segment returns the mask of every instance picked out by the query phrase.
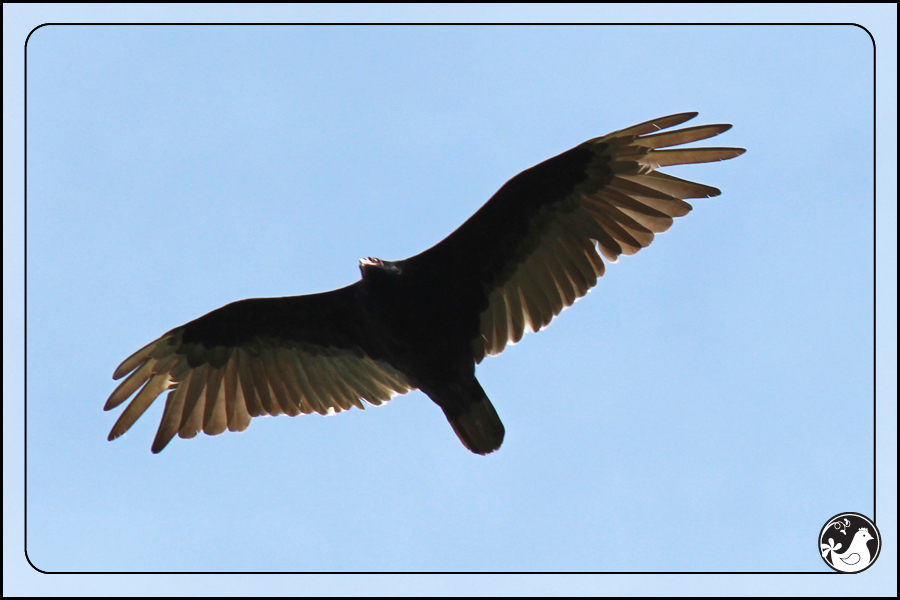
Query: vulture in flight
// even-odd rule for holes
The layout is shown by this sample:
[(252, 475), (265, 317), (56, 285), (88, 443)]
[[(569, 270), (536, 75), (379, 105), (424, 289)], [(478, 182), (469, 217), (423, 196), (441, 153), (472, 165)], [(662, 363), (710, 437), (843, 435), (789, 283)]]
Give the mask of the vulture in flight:
[(114, 379), (125, 378), (106, 401), (105, 410), (113, 409), (135, 395), (108, 434), (110, 441), (124, 434), (161, 393), (168, 391), (161, 422), (151, 449), (158, 454), (176, 434), (183, 438), (245, 430), (253, 417), (264, 415), (332, 414), (367, 404), (377, 405), (419, 388), (440, 407), (462, 444), (477, 455), (497, 451), (504, 438), (504, 426), (475, 376), (475, 364), (519, 341), (527, 330), (537, 331), (590, 290), (605, 271), (603, 258), (612, 263), (643, 248), (692, 208), (684, 199), (716, 197), (720, 190), (658, 172), (660, 167), (728, 160), (745, 152), (736, 148), (672, 148), (718, 135), (732, 127), (724, 123), (664, 131), (698, 115), (694, 111), (655, 119), (587, 141), (514, 176), (476, 213), (443, 241), (415, 256), (397, 262), (365, 257), (360, 262), (361, 279), (346, 287), (313, 295), (237, 300), (168, 332), (128, 357), (114, 372)]

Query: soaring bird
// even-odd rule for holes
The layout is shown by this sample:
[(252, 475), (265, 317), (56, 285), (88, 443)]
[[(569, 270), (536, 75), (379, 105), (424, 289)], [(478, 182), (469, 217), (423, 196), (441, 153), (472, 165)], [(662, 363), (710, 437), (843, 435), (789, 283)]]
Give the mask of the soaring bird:
[(605, 270), (603, 258), (614, 264), (620, 254), (634, 254), (693, 208), (684, 200), (719, 196), (719, 189), (660, 173), (658, 167), (728, 160), (745, 152), (737, 148), (672, 148), (712, 137), (732, 128), (725, 123), (665, 131), (698, 115), (693, 111), (658, 118), (587, 141), (514, 176), (464, 224), (434, 247), (405, 260), (389, 261), (371, 257), (360, 260), (361, 279), (345, 288), (304, 296), (248, 299), (234, 302), (167, 332), (129, 357), (114, 372), (113, 379), (126, 378), (110, 395), (103, 410), (111, 410), (136, 395), (112, 427), (108, 440), (122, 436), (161, 393), (168, 390), (162, 419), (151, 450), (158, 454), (176, 434), (184, 438), (246, 429), (252, 417), (264, 415), (332, 414), (367, 404), (379, 405), (397, 395), (419, 388), (440, 407), (464, 447), (482, 456), (500, 448), (505, 428), (475, 375), (475, 364), (520, 340), (527, 329), (536, 332), (592, 288)]

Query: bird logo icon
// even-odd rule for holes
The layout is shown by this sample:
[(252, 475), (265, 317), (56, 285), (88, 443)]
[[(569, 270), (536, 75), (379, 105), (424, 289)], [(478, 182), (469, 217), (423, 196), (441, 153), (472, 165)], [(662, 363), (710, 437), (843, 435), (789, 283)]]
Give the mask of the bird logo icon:
[[(856, 513), (842, 513), (829, 520), (820, 532), (819, 543), (822, 558), (831, 568), (837, 571), (847, 573), (856, 573), (867, 569), (876, 559), (880, 550), (880, 535), (875, 524), (863, 515)], [(845, 541), (849, 538), (849, 545), (845, 546)]]

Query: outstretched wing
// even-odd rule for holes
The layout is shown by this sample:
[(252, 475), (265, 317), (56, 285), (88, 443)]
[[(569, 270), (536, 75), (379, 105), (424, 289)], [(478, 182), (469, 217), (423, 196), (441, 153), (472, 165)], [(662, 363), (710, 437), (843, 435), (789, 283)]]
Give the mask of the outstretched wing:
[(113, 409), (137, 393), (110, 431), (110, 441), (125, 433), (161, 393), (169, 390), (162, 420), (151, 449), (159, 453), (177, 433), (182, 438), (193, 438), (200, 430), (209, 435), (246, 429), (252, 417), (263, 415), (333, 414), (353, 407), (364, 408), (363, 400), (375, 406), (415, 388), (406, 377), (381, 358), (357, 305), (356, 294), (358, 283), (335, 291), (305, 296), (243, 300), (225, 306), (169, 332), (129, 357), (114, 371), (114, 380), (129, 375), (110, 396), (103, 410)]
[(727, 160), (745, 152), (739, 148), (668, 148), (712, 137), (730, 129), (731, 125), (708, 125), (661, 132), (697, 116), (693, 111), (651, 120), (586, 142), (517, 175), (505, 184), (482, 208), (452, 234), (431, 249), (407, 260), (416, 272), (441, 272), (444, 280), (452, 282), (454, 299), (479, 317), (479, 329), (471, 344), (476, 362), (502, 351), (508, 343), (518, 342), (526, 330), (537, 331), (596, 284), (605, 269), (601, 256), (614, 263), (621, 254), (630, 255), (651, 244), (655, 234), (669, 229), (675, 217), (683, 216), (693, 208), (684, 199), (713, 197), (721, 193), (716, 188), (684, 180), (656, 171), (659, 167)]

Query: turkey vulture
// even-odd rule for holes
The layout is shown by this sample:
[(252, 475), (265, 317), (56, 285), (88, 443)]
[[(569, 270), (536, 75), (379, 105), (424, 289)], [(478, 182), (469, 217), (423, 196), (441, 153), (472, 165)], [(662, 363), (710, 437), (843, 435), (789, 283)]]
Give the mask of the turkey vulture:
[(526, 330), (538, 331), (593, 287), (606, 270), (601, 255), (612, 263), (622, 254), (632, 255), (693, 208), (684, 199), (718, 196), (720, 190), (658, 172), (659, 167), (727, 160), (745, 152), (736, 148), (670, 148), (715, 136), (731, 128), (725, 124), (697, 126), (663, 132), (698, 115), (692, 111), (655, 119), (587, 141), (514, 176), (476, 213), (443, 241), (418, 255), (397, 262), (364, 257), (360, 262), (361, 280), (344, 288), (305, 296), (248, 299), (231, 303), (170, 331), (130, 356), (114, 372), (113, 379), (127, 377), (111, 395), (103, 409), (112, 410), (137, 393), (111, 429), (109, 441), (123, 435), (162, 392), (168, 390), (163, 416), (151, 450), (158, 454), (176, 434), (183, 438), (245, 430), (253, 416), (268, 415), (331, 414), (368, 404), (379, 405), (395, 396), (419, 388), (440, 407), (463, 445), (476, 454), (487, 454), (500, 448), (505, 428), (475, 376), (475, 364), (520, 340)]

